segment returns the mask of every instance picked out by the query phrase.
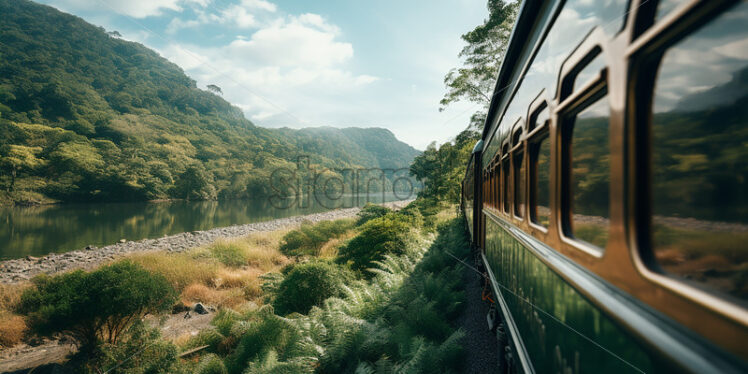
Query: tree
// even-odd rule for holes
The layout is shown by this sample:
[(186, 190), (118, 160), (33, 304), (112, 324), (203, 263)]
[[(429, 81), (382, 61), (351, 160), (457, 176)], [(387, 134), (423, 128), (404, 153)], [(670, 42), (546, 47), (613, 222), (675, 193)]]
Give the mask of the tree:
[(7, 191), (13, 191), (18, 173), (35, 169), (45, 164), (44, 160), (37, 158), (37, 154), (42, 151), (41, 147), (32, 147), (17, 145), (10, 145), (5, 155), (0, 158), (0, 166), (7, 171), (11, 179), (10, 183), (7, 187)]
[[(515, 17), (517, 12), (518, 2), (508, 4), (502, 0), (488, 0), (489, 18), (473, 30), (463, 35), (462, 39), (467, 43), (458, 56), (464, 59), (464, 67), (450, 70), (445, 77), (444, 82), (448, 90), (440, 102), (442, 110), (451, 103), (464, 99), (481, 105), (486, 109), (490, 101), (500, 66), (505, 54)], [(471, 121), (471, 127), (483, 128), (483, 121)]]
[(88, 273), (81, 270), (52, 277), (44, 275), (33, 279), (34, 286), (28, 289), (22, 294), (18, 309), (20, 313), (26, 315), (28, 325), (32, 331), (41, 336), (49, 336), (60, 333), (70, 337), (78, 344), (83, 354), (91, 354), (100, 342), (117, 343), (123, 331), (147, 314), (168, 310), (176, 300), (176, 293), (163, 276), (151, 273), (129, 261), (122, 261)]
[(216, 198), (216, 192), (212, 178), (207, 172), (198, 167), (191, 166), (181, 175), (179, 177), (175, 184), (176, 195), (188, 200), (211, 200)]
[(207, 86), (207, 89), (212, 92), (221, 94), (222, 96), (222, 91), (220, 87), (216, 85), (212, 84), (211, 84)]

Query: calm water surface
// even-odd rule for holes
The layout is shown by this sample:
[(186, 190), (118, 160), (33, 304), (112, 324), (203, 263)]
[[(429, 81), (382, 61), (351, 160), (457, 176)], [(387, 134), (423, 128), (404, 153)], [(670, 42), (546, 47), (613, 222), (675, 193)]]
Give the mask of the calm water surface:
[(181, 201), (152, 203), (66, 204), (28, 207), (0, 207), (0, 259), (18, 258), (28, 255), (39, 256), (54, 252), (59, 253), (83, 248), (89, 245), (102, 246), (116, 243), (119, 239), (135, 240), (160, 237), (177, 233), (265, 221), (281, 218), (321, 212), (333, 209), (361, 206), (368, 202), (387, 202), (401, 199), (392, 194), (346, 196), (334, 201), (318, 198), (305, 201), (293, 200), (271, 202), (267, 199), (196, 202)]

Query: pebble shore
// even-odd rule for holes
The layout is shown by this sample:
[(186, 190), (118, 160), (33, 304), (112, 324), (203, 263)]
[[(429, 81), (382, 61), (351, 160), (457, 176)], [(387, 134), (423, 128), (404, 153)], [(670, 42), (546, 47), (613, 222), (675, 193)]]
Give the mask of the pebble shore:
[[(137, 241), (126, 241), (99, 248), (92, 247), (61, 253), (51, 253), (42, 257), (28, 256), (24, 258), (8, 260), (0, 262), (0, 283), (8, 284), (26, 281), (41, 273), (51, 274), (78, 269), (90, 269), (104, 263), (131, 253), (153, 251), (179, 252), (209, 244), (220, 238), (230, 238), (244, 236), (254, 232), (262, 232), (273, 231), (297, 226), (306, 221), (315, 222), (353, 217), (359, 212), (360, 208), (354, 207), (306, 215), (277, 219), (269, 221), (211, 229), (204, 231), (187, 232), (155, 239), (145, 239)], [(391, 208), (396, 209), (406, 206), (410, 201), (399, 201), (383, 204)]]

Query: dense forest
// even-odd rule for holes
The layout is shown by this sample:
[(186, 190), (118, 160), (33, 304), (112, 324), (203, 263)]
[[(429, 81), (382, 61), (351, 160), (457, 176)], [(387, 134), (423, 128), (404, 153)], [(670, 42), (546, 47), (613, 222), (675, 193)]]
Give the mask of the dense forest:
[(392, 133), (383, 129), (268, 129), (257, 127), (243, 116), (242, 112), (212, 91), (200, 89), (179, 67), (140, 44), (126, 41), (77, 17), (28, 1), (0, 0), (3, 21), (0, 27), (0, 182), (2, 202), (37, 202), (51, 199), (63, 201), (130, 201), (175, 198), (203, 199), (252, 197), (271, 193), (268, 183), (271, 172), (279, 168), (295, 169), (298, 157), (307, 156), (314, 169), (372, 168), (379, 167), (406, 168), (418, 151), (396, 139)]

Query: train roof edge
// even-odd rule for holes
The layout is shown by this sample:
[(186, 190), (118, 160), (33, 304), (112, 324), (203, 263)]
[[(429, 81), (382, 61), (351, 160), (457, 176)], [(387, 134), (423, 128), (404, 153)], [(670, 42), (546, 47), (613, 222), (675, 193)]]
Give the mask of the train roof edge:
[(479, 140), (478, 141), (475, 145), (471, 153), (474, 154), (481, 152), (483, 148), (483, 139)]

